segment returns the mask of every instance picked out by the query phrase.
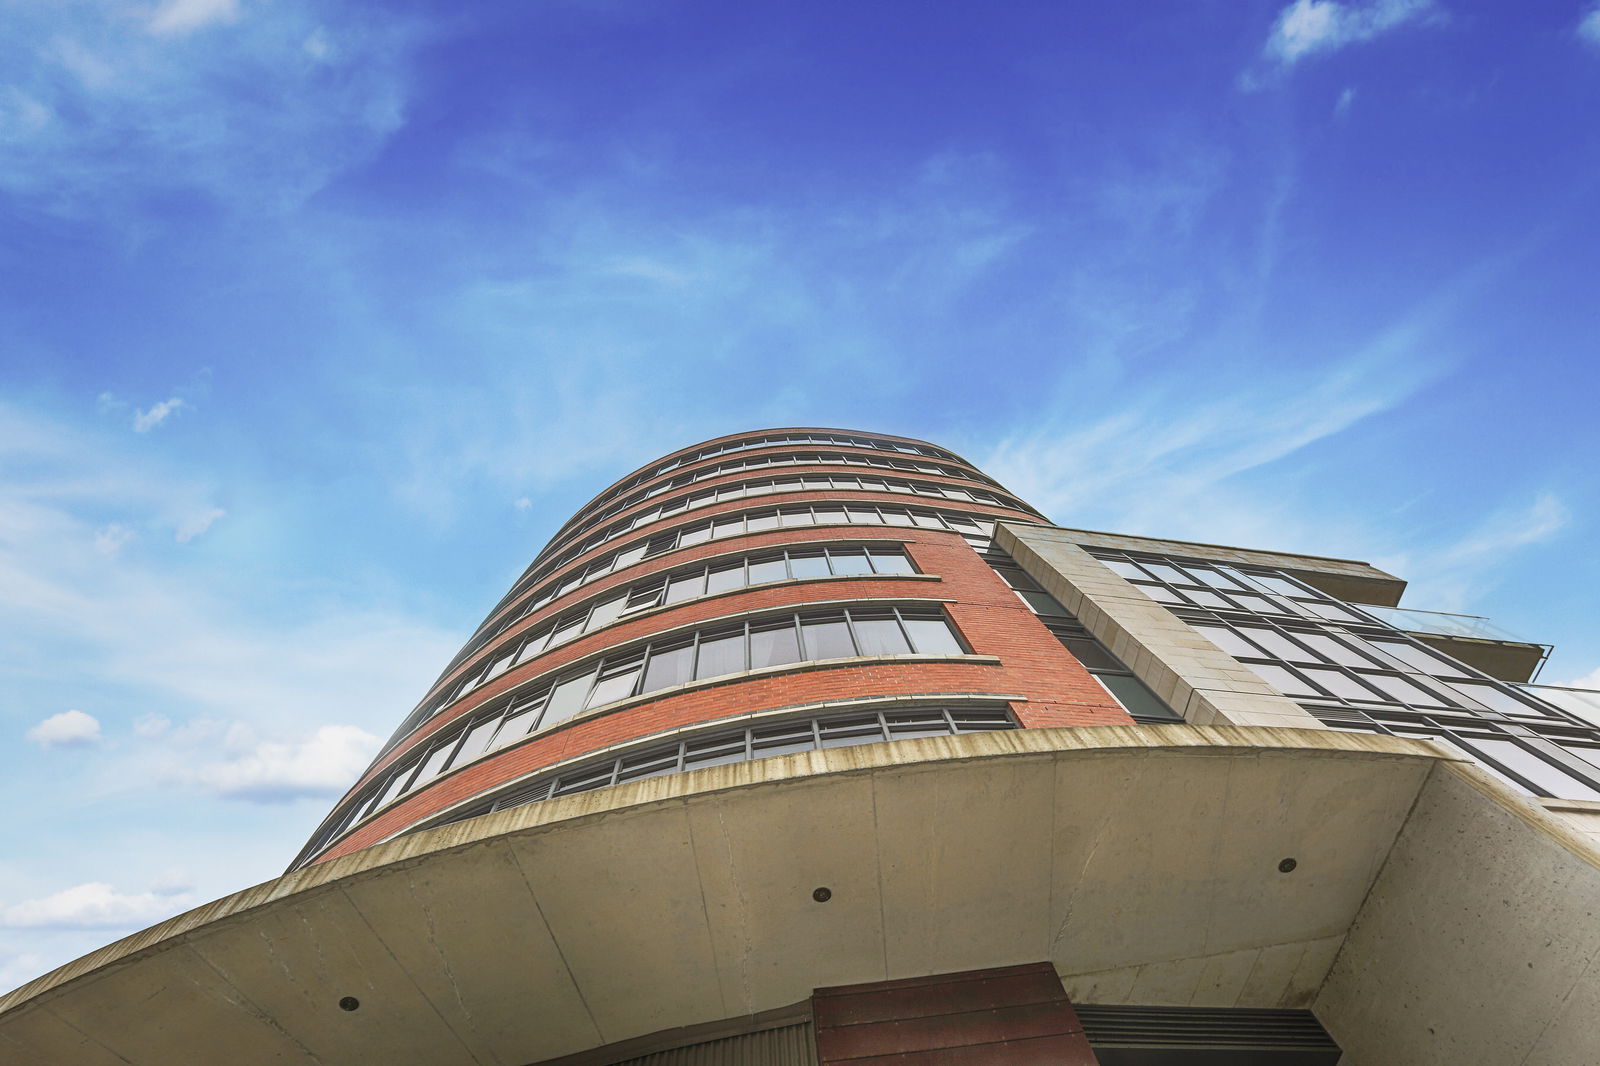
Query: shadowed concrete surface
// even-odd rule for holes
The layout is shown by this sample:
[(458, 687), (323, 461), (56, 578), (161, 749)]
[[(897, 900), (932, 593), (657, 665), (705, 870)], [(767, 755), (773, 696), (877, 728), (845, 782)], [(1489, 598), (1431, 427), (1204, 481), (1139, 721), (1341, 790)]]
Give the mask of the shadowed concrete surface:
[[(530, 1063), (682, 1026), (762, 1013), (805, 1000), (814, 989), (1050, 960), (1073, 1002), (1315, 1008), (1353, 1063), (1582, 1062), (1595, 1002), (1597, 855), (1587, 839), (1427, 744), (1368, 734), (1235, 727), (1136, 726), (1007, 731), (824, 750), (673, 775), (522, 807), (392, 841), (230, 896), (95, 952), (0, 999), (0, 1059), (43, 1064), (210, 1063), (223, 1047), (231, 1063)], [(1512, 981), (1521, 1025), (1498, 1027), (1497, 1043), (1426, 1041), (1428, 1026), (1474, 1031), (1499, 1014)]]

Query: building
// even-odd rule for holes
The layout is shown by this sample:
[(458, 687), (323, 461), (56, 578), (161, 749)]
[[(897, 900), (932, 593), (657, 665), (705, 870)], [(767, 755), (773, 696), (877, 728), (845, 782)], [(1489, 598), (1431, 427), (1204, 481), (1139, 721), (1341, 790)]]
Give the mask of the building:
[(959, 456), (922, 441), (834, 430), (794, 429), (726, 437), (679, 451), (610, 485), (556, 533), (308, 842), (285, 875), (113, 944), (0, 999), (0, 1050), (25, 1063), (284, 1063), (853, 1063), (1273, 1064), (1598, 1063), (1600, 1047), (1600, 695), (1528, 684), (1546, 649), (1471, 620), (1398, 608), (1403, 581), (1361, 562), (1059, 528)]

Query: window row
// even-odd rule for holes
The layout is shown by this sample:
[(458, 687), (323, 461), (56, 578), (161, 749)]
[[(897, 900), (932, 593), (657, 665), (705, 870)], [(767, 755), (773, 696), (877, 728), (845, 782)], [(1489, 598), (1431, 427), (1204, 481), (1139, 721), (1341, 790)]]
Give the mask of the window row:
[(597, 656), (511, 694), (423, 742), (370, 793), (364, 814), (464, 763), (588, 710), (676, 685), (763, 668), (817, 660), (876, 655), (960, 655), (966, 651), (941, 608), (871, 604), (831, 610), (811, 610), (772, 615), (674, 633)]
[[(632, 530), (675, 514), (717, 503), (763, 495), (832, 490), (888, 492), (981, 503), (1016, 510), (1027, 510), (1020, 502), (980, 489), (970, 489), (927, 482), (869, 476), (815, 474), (746, 480), (690, 493), (649, 508), (593, 532), (580, 543), (562, 554), (581, 554)], [(548, 552), (565, 542), (570, 535), (557, 537), (543, 551)]]
[[(1173, 559), (1096, 552), (1106, 564), (1154, 596), (1206, 638), (1330, 727), (1433, 739), (1452, 746), (1522, 791), (1568, 798), (1600, 799), (1600, 727), (1439, 653), (1397, 629), (1324, 595), (1282, 572)], [(1211, 602), (1200, 594), (1210, 591), (1223, 603)], [(1264, 608), (1250, 598), (1267, 600)]]
[[(657, 534), (601, 556), (538, 589), (514, 608), (484, 625), (446, 667), (445, 675), (519, 619), (581, 586), (649, 557), (710, 540), (783, 528), (843, 524), (925, 528), (969, 534), (992, 535), (994, 522), (964, 514), (885, 505), (821, 503), (725, 514)], [(411, 714), (392, 739), (399, 739), (426, 716), (419, 710)], [(528, 583), (525, 578), (497, 607), (496, 612)]]
[(796, 432), (761, 435), (707, 446), (662, 462), (643, 470), (598, 496), (579, 513), (587, 510), (674, 469), (718, 455), (741, 450), (784, 444), (820, 444), (872, 449), (909, 455), (919, 455), (960, 463), (964, 461), (951, 453), (933, 447), (858, 435)]
[(715, 560), (650, 578), (600, 595), (544, 623), (433, 698), (428, 705), (436, 712), (480, 685), (558, 645), (637, 612), (698, 597), (769, 582), (839, 576), (913, 574), (916, 568), (902, 549), (893, 547), (835, 546), (808, 546), (760, 552), (736, 558)]
[[(1014, 720), (1004, 707), (920, 707), (850, 712), (811, 718), (792, 718), (696, 733), (576, 764), (516, 784), (493, 795), (406, 830), (412, 832), (542, 800), (648, 778), (772, 756), (875, 742), (1018, 728)], [(325, 825), (303, 852), (303, 858), (313, 857), (346, 831), (370, 806), (359, 803)]]
[(1145, 594), (1168, 606), (1307, 617), (1356, 624), (1371, 624), (1371, 619), (1340, 602), (1283, 574), (1218, 565), (1208, 565), (1170, 560), (1159, 561), (1098, 552), (1094, 554), (1108, 567), (1133, 583)]
[(700, 481), (722, 476), (741, 470), (798, 465), (855, 465), (939, 475), (971, 481), (988, 481), (979, 475), (960, 466), (882, 456), (839, 452), (835, 453), (789, 453), (751, 456), (727, 461), (680, 475), (618, 499), (597, 513), (590, 513), (593, 505), (581, 512), (558, 532), (552, 543), (559, 542), (647, 499)]
[(1584, 800), (1600, 800), (1600, 738), (1591, 730), (1526, 725), (1488, 720), (1468, 712), (1414, 712), (1382, 707), (1353, 712), (1308, 703), (1307, 710), (1333, 728), (1430, 740), (1455, 750), (1525, 794)]

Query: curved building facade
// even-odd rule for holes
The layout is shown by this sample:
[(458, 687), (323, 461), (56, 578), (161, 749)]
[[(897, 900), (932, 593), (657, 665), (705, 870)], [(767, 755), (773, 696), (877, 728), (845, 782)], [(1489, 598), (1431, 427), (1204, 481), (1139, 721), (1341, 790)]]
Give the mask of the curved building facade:
[(922, 440), (826, 429), (786, 429), (723, 437), (667, 455), (611, 484), (563, 525), (430, 687), (283, 875), (131, 935), (0, 997), (0, 1061), (56, 1066), (256, 1066), (427, 1063), (431, 1066), (1215, 1066), (1455, 1066), (1509, 1062), (1586, 1066), (1600, 1062), (1600, 918), (1600, 694), (1529, 683), (1546, 649), (1473, 620), (1398, 607), (1405, 582), (1363, 562), (1058, 527), (963, 458)]
[(720, 438), (682, 449), (625, 476), (578, 510), (534, 559), (296, 858), (296, 867), (333, 858), (402, 834), (547, 798), (661, 774), (816, 748), (997, 729), (1129, 723), (1128, 711), (1032, 609), (1044, 595), (993, 543), (996, 522), (1043, 523), (1041, 514), (961, 457), (921, 440), (820, 429), (790, 429)]

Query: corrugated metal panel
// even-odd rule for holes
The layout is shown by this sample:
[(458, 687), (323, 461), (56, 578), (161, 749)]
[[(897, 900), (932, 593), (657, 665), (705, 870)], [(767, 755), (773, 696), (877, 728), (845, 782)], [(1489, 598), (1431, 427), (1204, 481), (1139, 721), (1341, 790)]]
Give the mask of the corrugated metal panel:
[(1115, 1048), (1149, 1048), (1259, 1050), (1329, 1054), (1336, 1060), (1339, 1048), (1310, 1011), (1230, 1008), (1192, 1008), (1122, 1005), (1076, 1004), (1076, 1011), (1091, 1044), (1099, 1051)]
[(812, 1025), (809, 1021), (792, 1025), (708, 1041), (703, 1043), (620, 1061), (614, 1066), (818, 1066)]

